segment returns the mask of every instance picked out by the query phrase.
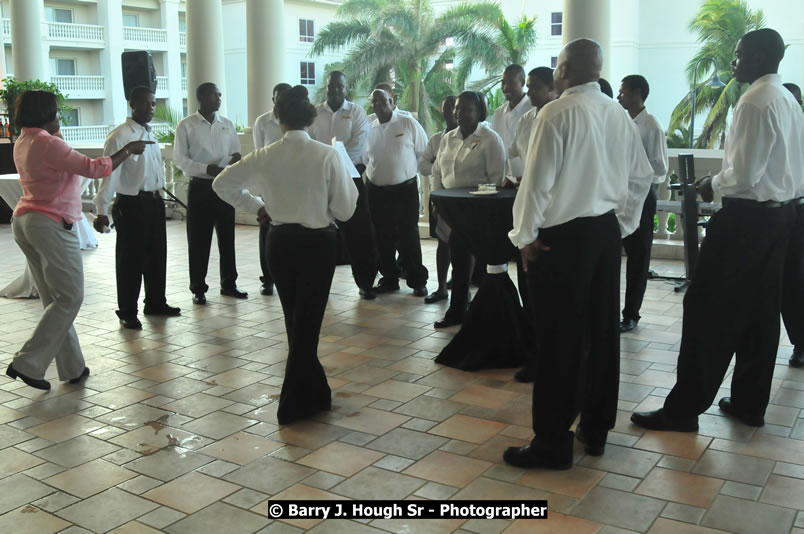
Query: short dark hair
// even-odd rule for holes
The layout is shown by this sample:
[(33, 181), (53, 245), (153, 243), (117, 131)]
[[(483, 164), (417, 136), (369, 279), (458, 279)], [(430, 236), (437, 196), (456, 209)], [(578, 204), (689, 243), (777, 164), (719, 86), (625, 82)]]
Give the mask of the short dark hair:
[(280, 94), (292, 88), (290, 84), (283, 82), (274, 86), (272, 93), (272, 95), (274, 95), (278, 93)]
[(643, 103), (647, 100), (650, 90), (648, 82), (643, 76), (636, 74), (630, 75), (622, 79), (622, 83), (630, 90), (639, 90)]
[(217, 84), (213, 82), (206, 82), (199, 85), (196, 90), (196, 99), (200, 98), (205, 92), (217, 86)]
[(521, 65), (517, 64), (511, 64), (505, 68), (504, 72), (512, 72), (517, 73), (524, 84), (525, 81), (525, 70)]
[(129, 98), (129, 102), (136, 102), (142, 97), (146, 95), (153, 95), (154, 93), (149, 87), (145, 86), (135, 86), (130, 92)]
[(334, 71), (330, 71), (327, 75), (326, 78), (339, 77), (343, 77), (345, 81), (346, 80), (346, 76), (342, 71), (338, 70), (332, 70)]
[(605, 94), (610, 98), (614, 98), (612, 86), (610, 84), (607, 80), (603, 78), (599, 78), (598, 81), (601, 91)]
[(473, 91), (465, 91), (460, 94), (458, 98), (466, 98), (471, 100), (476, 103), (478, 111), (480, 115), (479, 122), (485, 121), (487, 117), (487, 107), (485, 95), (479, 92)]
[(52, 121), (56, 118), (58, 112), (59, 104), (57, 96), (53, 93), (49, 91), (39, 90), (28, 90), (19, 95), (15, 103), (14, 121), (16, 126), (23, 128), (40, 128), (45, 124)]
[(546, 86), (551, 88), (554, 86), (553, 69), (549, 67), (543, 66), (532, 69), (528, 74), (529, 77), (533, 77), (538, 80)]
[(752, 52), (758, 52), (766, 55), (769, 62), (775, 66), (779, 64), (784, 57), (785, 53), (785, 45), (783, 39), (779, 33), (770, 28), (764, 28), (752, 31), (745, 34), (741, 39), (744, 44), (749, 46)]
[(310, 103), (308, 90), (303, 85), (296, 85), (282, 94), (282, 97), (277, 101), (275, 111), (280, 123), (284, 124), (291, 129), (299, 129), (312, 125), (317, 114), (315, 106)]

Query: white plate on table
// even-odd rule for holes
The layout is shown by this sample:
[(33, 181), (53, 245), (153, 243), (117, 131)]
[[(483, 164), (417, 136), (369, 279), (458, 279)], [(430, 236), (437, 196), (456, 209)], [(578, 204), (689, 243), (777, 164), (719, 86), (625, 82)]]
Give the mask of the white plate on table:
[(499, 191), (495, 190), (496, 191), (471, 191), (469, 192), (470, 194), (483, 196), (490, 195), (498, 194)]

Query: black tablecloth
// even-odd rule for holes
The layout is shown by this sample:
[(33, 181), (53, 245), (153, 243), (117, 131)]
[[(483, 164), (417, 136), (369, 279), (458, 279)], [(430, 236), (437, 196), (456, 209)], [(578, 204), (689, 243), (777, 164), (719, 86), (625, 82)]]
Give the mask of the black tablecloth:
[[(517, 290), (507, 273), (487, 275), (469, 307), (460, 331), (438, 356), (435, 362), (465, 370), (518, 367), (532, 357), (530, 352), (533, 326), (527, 323), (520, 302)], [(515, 194), (514, 189), (503, 189), (492, 195), (471, 195), (477, 188), (456, 188), (433, 191), (430, 196), (439, 214), (447, 223), (467, 244), (478, 262), (489, 265), (507, 264), (518, 252), (507, 236), (513, 225), (512, 210)]]

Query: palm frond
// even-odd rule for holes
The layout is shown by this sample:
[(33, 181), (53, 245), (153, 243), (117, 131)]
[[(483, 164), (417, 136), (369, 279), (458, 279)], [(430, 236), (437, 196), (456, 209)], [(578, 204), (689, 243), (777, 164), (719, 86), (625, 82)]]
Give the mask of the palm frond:
[(329, 24), (320, 30), (314, 40), (310, 55), (313, 56), (321, 55), (327, 51), (335, 50), (353, 43), (365, 41), (372, 33), (372, 25), (368, 20), (354, 18), (343, 21), (335, 21)]
[(359, 17), (371, 16), (384, 8), (389, 4), (386, 0), (348, 0), (339, 6), (336, 12), (337, 16), (342, 18)]

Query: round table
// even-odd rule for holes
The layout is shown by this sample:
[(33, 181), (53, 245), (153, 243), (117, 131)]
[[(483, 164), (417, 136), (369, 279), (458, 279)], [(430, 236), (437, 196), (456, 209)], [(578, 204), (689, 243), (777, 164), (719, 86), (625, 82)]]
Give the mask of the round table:
[(507, 236), (513, 225), (512, 210), (516, 189), (500, 189), (494, 194), (476, 194), (476, 188), (455, 188), (432, 191), (430, 196), (440, 217), (465, 241), (477, 261), (487, 265), (487, 275), (472, 301), (459, 331), (436, 359), (437, 363), (465, 370), (519, 367), (532, 358), (531, 345), (533, 326), (526, 320), (516, 288), (507, 273), (508, 263), (519, 253)]

